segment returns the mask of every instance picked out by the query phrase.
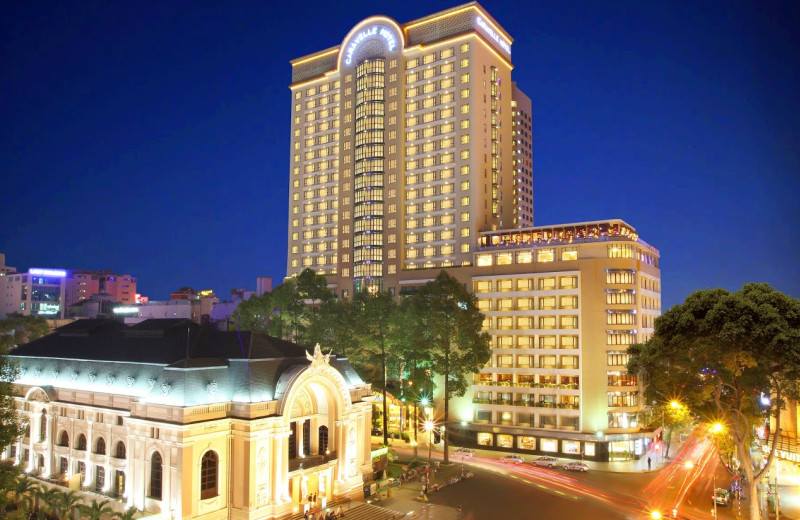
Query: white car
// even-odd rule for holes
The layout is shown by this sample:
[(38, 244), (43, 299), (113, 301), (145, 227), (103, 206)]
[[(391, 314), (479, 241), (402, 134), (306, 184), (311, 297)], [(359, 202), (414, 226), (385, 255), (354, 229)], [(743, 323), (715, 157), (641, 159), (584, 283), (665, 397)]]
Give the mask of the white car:
[(524, 459), (521, 456), (517, 455), (506, 455), (500, 459), (500, 462), (507, 463), (520, 464), (524, 463)]
[(553, 457), (545, 456), (541, 456), (536, 458), (531, 461), (532, 464), (538, 466), (545, 466), (551, 468), (553, 468), (558, 465), (558, 459)]
[(582, 462), (576, 461), (566, 463), (563, 467), (564, 470), (568, 470), (584, 472), (589, 470), (588, 465)]
[(475, 455), (475, 451), (471, 449), (467, 448), (460, 448), (460, 449), (453, 451), (451, 455), (455, 457), (472, 457)]

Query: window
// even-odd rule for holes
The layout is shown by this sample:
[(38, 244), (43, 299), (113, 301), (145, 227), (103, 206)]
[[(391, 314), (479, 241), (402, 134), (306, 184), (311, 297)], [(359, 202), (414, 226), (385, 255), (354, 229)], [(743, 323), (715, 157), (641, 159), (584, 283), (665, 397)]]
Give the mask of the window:
[(97, 454), (105, 455), (106, 451), (106, 447), (104, 439), (101, 437), (99, 437), (96, 443), (96, 447), (95, 452)]
[(612, 244), (608, 246), (608, 258), (634, 258), (634, 249), (632, 245), (628, 244)]
[(105, 469), (102, 465), (97, 465), (95, 472), (96, 472), (95, 477), (95, 491), (99, 493), (104, 489), (105, 485)]
[(158, 500), (162, 500), (162, 459), (159, 452), (154, 452), (151, 457), (150, 478), (149, 497)]
[(625, 351), (607, 351), (607, 364), (610, 366), (623, 366), (627, 365), (629, 358), (629, 354)]
[(639, 394), (638, 392), (607, 392), (608, 404), (609, 407), (616, 407), (637, 406)]
[(606, 270), (606, 284), (636, 284), (634, 271), (630, 270)]
[(66, 430), (65, 430), (61, 432), (59, 439), (58, 445), (61, 446), (68, 447), (69, 445), (69, 436)]
[(118, 442), (116, 446), (115, 455), (117, 459), (125, 459), (126, 457), (126, 448), (124, 443), (120, 441), (121, 442)]
[(608, 386), (638, 386), (638, 379), (636, 375), (628, 374), (627, 372), (615, 371), (607, 371), (607, 377), (608, 381), (607, 382)]
[(324, 425), (319, 427), (318, 434), (318, 453), (321, 455), (326, 454), (328, 447), (328, 427)]
[(578, 258), (577, 251), (577, 247), (572, 247), (568, 248), (563, 248), (561, 251), (561, 261), (570, 260), (577, 260)]
[(537, 250), (536, 254), (537, 262), (553, 262), (555, 259), (555, 249), (550, 248), (544, 249)]
[(76, 449), (79, 450), (84, 451), (86, 450), (87, 442), (86, 436), (84, 434), (80, 434), (77, 441)]
[(209, 451), (204, 454), (201, 463), (200, 487), (201, 495), (201, 499), (205, 499), (214, 497), (218, 495), (218, 481), (217, 477), (218, 469), (218, 455), (213, 451)]
[(42, 410), (40, 420), (39, 439), (42, 443), (46, 438), (47, 432), (47, 415), (46, 410)]

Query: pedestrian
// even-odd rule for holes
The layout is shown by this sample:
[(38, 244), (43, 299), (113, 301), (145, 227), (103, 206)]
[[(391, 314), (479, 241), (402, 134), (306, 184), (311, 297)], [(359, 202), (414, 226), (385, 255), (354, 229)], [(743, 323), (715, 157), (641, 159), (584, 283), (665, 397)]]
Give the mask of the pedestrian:
[(309, 519), (308, 510), (307, 510), (303, 512), (305, 513), (304, 514), (303, 516), (304, 520), (308, 520)]
[(342, 506), (340, 505), (337, 510), (336, 513), (336, 517), (339, 518), (343, 517), (344, 516)]
[(650, 457), (648, 456), (647, 460), (648, 470), (648, 471), (651, 470), (651, 462), (652, 462)]

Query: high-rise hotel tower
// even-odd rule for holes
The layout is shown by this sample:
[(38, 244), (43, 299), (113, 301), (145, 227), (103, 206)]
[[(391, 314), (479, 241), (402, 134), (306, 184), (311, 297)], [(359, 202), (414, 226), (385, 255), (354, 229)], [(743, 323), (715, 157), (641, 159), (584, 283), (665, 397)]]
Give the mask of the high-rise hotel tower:
[[(511, 80), (511, 38), (478, 3), (473, 2), (401, 25), (386, 17), (376, 15), (357, 24), (337, 46), (292, 61), (292, 120), (288, 276), (310, 268), (327, 277), (341, 297), (370, 288), (396, 291), (399, 271), (471, 265), (479, 232), (533, 225), (530, 101)], [(516, 109), (516, 95), (527, 112), (524, 117)]]

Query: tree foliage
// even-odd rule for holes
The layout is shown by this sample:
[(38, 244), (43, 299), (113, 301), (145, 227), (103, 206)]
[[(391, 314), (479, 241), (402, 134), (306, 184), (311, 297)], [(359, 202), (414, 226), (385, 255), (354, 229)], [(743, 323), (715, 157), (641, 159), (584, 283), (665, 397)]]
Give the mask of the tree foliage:
[[(639, 373), (646, 387), (646, 397), (653, 402), (677, 399), (705, 421), (722, 423), (735, 446), (736, 455), (747, 478), (751, 497), (756, 497), (755, 485), (769, 467), (774, 457), (775, 441), (780, 432), (780, 409), (786, 399), (797, 400), (800, 375), (800, 301), (776, 291), (766, 284), (746, 284), (742, 290), (732, 293), (722, 289), (701, 290), (690, 295), (683, 304), (672, 308), (656, 320), (654, 336), (645, 344), (631, 346), (628, 368), (632, 373)], [(776, 418), (773, 446), (764, 468), (756, 467), (751, 454), (755, 426), (760, 426), (770, 414)], [(757, 501), (751, 499), (750, 516), (752, 520), (760, 519)], [(772, 396), (771, 405), (765, 406), (761, 401), (762, 394)]]
[(18, 377), (18, 366), (8, 355), (8, 349), (15, 344), (32, 341), (49, 333), (50, 331), (47, 321), (40, 317), (24, 316), (13, 312), (5, 319), (0, 321), (0, 446), (6, 446), (13, 443), (23, 432), (24, 426), (20, 420), (15, 406), (13, 382)]
[[(464, 395), (469, 386), (468, 375), (477, 372), (491, 357), (488, 334), (481, 332), (483, 317), (477, 307), (477, 300), (460, 282), (442, 270), (435, 279), (425, 285), (412, 297), (418, 326), (422, 332), (421, 340), (429, 352), (432, 371), (442, 376), (444, 381), (444, 423), (449, 424), (449, 401), (452, 397)], [(444, 436), (444, 461), (448, 462), (448, 429)]]

